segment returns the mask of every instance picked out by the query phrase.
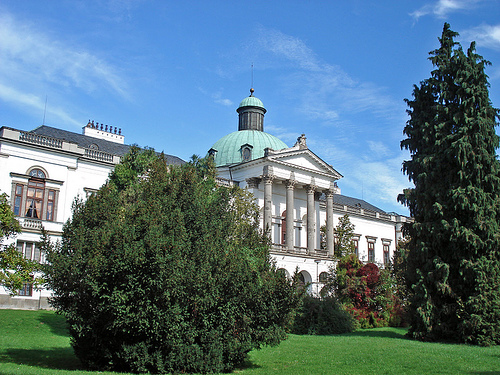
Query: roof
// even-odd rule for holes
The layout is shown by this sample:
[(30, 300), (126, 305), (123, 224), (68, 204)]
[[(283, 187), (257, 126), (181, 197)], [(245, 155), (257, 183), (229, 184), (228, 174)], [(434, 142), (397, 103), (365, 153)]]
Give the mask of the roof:
[[(91, 148), (91, 144), (97, 146), (98, 150), (122, 157), (128, 152), (131, 147), (131, 145), (122, 144), (101, 139), (56, 128), (44, 125), (42, 125), (29, 132), (63, 140), (74, 143), (83, 148)], [(165, 154), (168, 164), (179, 165), (185, 163), (183, 160), (176, 156)]]
[(265, 109), (265, 108), (261, 100), (252, 95), (248, 97), (247, 97), (240, 102), (239, 108), (244, 107), (250, 107), (248, 106), (259, 107)]
[(264, 156), (264, 149), (269, 148), (277, 150), (288, 148), (286, 144), (278, 138), (266, 132), (255, 130), (240, 130), (229, 134), (220, 139), (212, 146), (212, 150), (217, 151), (214, 156), (214, 160), (217, 167), (227, 165), (239, 163), (243, 162), (243, 146), (248, 146), (251, 150), (251, 157), (247, 160), (253, 160)]
[(337, 204), (353, 207), (355, 207), (375, 212), (383, 213), (385, 214), (386, 212), (379, 208), (361, 199), (351, 197), (339, 194), (334, 194), (333, 197), (333, 202)]

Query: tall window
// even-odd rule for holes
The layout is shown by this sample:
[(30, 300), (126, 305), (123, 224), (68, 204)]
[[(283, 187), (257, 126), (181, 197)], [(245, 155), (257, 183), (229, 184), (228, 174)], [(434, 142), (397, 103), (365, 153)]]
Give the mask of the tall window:
[(13, 185), (13, 211), (16, 216), (52, 221), (56, 220), (55, 216), (56, 212), (56, 205), (58, 193), (58, 189), (47, 189), (46, 184), (46, 176), (45, 172), (38, 168), (30, 170), (27, 183), (15, 182)]
[(31, 178), (28, 183), (28, 189), (27, 193), (26, 206), (25, 217), (33, 218), (42, 219), (43, 199), (45, 185), (44, 181), (37, 178)]
[(368, 242), (368, 261), (372, 263), (375, 261), (375, 243), (373, 242)]
[(383, 257), (384, 265), (388, 266), (390, 262), (389, 251), (389, 246), (388, 244), (384, 244), (383, 247)]
[(16, 216), (21, 216), (22, 204), (22, 198), (23, 194), (24, 186), (19, 184), (16, 184), (15, 188), (14, 207), (13, 211)]
[(354, 253), (359, 259), (359, 243), (358, 239), (353, 239), (352, 241), (354, 249)]
[(286, 210), (280, 215), (282, 216), (281, 225), (281, 244), (285, 244), (286, 242)]

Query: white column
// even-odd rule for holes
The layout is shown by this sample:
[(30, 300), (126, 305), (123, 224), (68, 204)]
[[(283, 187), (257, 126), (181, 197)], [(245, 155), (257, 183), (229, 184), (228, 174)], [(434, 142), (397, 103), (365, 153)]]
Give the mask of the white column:
[(315, 203), (314, 199), (315, 191), (316, 187), (312, 184), (306, 186), (307, 196), (307, 252), (310, 254), (314, 253), (315, 247), (315, 220), (316, 216), (315, 211)]
[(285, 243), (287, 251), (293, 251), (294, 247), (294, 190), (295, 180), (291, 179), (286, 181), (286, 236)]
[(264, 207), (263, 228), (265, 233), (271, 238), (272, 234), (272, 183), (274, 176), (270, 175), (265, 175), (262, 179), (264, 183)]
[(332, 257), (334, 254), (334, 225), (333, 220), (334, 222), (333, 215), (333, 196), (334, 192), (330, 189), (325, 191), (326, 199), (326, 242), (327, 246), (328, 256)]

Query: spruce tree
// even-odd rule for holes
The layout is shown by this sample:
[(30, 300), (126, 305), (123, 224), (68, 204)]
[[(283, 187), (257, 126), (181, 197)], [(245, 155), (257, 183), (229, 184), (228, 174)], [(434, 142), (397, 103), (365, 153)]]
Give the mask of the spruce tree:
[(496, 154), (500, 139), (495, 133), (499, 112), (490, 102), (485, 67), (490, 63), (476, 53), (474, 42), (466, 52), (454, 40), (457, 35), (446, 22), (443, 29), (439, 48), (430, 53), (430, 59), (434, 67), (430, 77), (413, 88), (413, 100), (407, 100), (409, 119), (404, 130), (406, 137), (401, 143), (401, 147), (410, 151), (411, 159), (403, 163), (403, 171), (414, 184), (414, 188), (406, 190), (397, 198), (408, 207), (414, 222), (405, 228), (410, 238), (407, 271), (407, 282), (412, 291), (410, 304), (411, 336), (423, 340), (450, 340), (485, 345), (500, 343), (500, 166)]

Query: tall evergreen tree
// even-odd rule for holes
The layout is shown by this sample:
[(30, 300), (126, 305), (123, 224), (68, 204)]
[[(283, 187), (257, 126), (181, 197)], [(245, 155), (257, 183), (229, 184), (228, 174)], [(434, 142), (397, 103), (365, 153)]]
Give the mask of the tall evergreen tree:
[(499, 111), (493, 107), (489, 98), (488, 83), (485, 68), (489, 63), (476, 53), (474, 42), (466, 52), (454, 40), (457, 35), (446, 22), (440, 40), (440, 47), (430, 53), (434, 68), (430, 77), (413, 88), (413, 100), (406, 100), (410, 117), (404, 130), (406, 137), (401, 143), (401, 147), (410, 151), (411, 159), (403, 163), (403, 170), (414, 184), (415, 188), (406, 190), (397, 198), (408, 207), (415, 222), (405, 227), (410, 236), (407, 275), (407, 282), (413, 293), (410, 303), (411, 326), (410, 333), (413, 337), (424, 340), (451, 340), (486, 345), (500, 342), (500, 165), (495, 152), (499, 145), (499, 138), (495, 133)]

